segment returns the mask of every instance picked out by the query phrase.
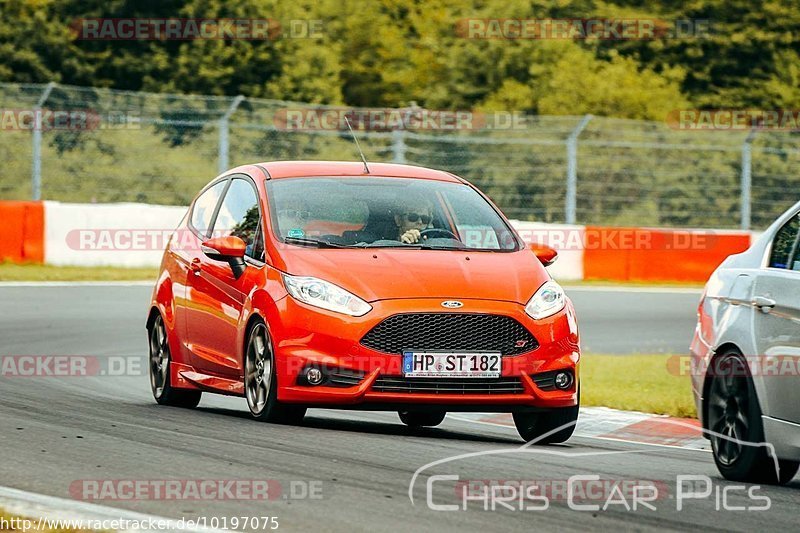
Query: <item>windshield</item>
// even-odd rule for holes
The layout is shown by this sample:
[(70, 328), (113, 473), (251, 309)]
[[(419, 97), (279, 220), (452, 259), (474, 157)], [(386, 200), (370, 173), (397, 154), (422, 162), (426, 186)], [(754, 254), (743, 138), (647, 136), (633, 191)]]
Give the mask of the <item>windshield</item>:
[(267, 181), (267, 189), (273, 230), (279, 239), (290, 244), (323, 247), (341, 247), (458, 249), (500, 251), (513, 251), (519, 249), (516, 237), (504, 220), (484, 198), (468, 185), (430, 180), (381, 177), (351, 178), (316, 177), (312, 178), (291, 178)]

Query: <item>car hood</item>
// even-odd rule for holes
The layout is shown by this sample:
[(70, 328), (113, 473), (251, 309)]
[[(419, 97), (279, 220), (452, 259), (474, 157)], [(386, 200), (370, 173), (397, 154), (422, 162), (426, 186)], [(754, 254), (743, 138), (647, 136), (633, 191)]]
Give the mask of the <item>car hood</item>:
[(298, 248), (282, 253), (283, 265), (276, 265), (288, 274), (321, 278), (345, 289), (367, 301), (407, 298), (480, 299), (507, 301), (525, 304), (549, 276), (532, 251), (525, 249), (515, 252), (478, 252), (427, 250), (355, 249), (322, 249)]

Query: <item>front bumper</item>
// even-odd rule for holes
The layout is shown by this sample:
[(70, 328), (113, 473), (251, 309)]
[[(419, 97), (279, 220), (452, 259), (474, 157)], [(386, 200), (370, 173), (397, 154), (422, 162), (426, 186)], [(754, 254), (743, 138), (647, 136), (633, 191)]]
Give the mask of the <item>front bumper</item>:
[[(384, 353), (370, 349), (360, 344), (362, 337), (383, 319), (399, 313), (442, 313), (441, 299), (407, 299), (372, 302), (373, 310), (362, 317), (354, 318), (314, 308), (288, 297), (276, 302), (275, 316), (269, 316), (267, 321), (273, 341), (278, 382), (278, 399), (283, 402), (325, 407), (349, 407), (369, 409), (392, 409), (412, 404), (420, 407), (428, 405), (453, 411), (486, 410), (545, 409), (575, 406), (578, 400), (579, 366), (580, 356), (578, 330), (571, 302), (559, 313), (543, 320), (532, 320), (524, 311), (524, 306), (508, 302), (462, 299), (464, 306), (459, 312), (506, 315), (515, 319), (531, 332), (539, 343), (538, 347), (522, 354), (503, 357), (501, 378), (506, 381), (519, 381), (513, 392), (472, 393), (468, 390), (452, 391), (387, 391), (385, 387), (375, 387), (380, 379), (402, 379), (401, 355)], [(341, 383), (311, 386), (301, 378), (310, 366), (353, 375), (351, 387)], [(574, 374), (574, 383), (568, 390), (558, 390), (543, 385), (542, 375), (556, 370), (568, 370)], [(442, 378), (451, 381), (457, 378)]]

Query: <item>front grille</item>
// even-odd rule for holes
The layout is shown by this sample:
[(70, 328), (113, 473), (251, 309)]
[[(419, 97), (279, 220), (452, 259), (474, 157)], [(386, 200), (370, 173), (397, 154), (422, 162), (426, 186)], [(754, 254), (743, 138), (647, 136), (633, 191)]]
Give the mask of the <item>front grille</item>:
[(397, 393), (446, 394), (519, 394), (525, 392), (519, 378), (412, 378), (389, 376), (381, 376), (372, 384), (372, 390), (376, 392)]
[(538, 347), (538, 342), (524, 326), (511, 317), (500, 315), (457, 313), (410, 313), (391, 316), (372, 328), (361, 340), (361, 344), (369, 348), (386, 353), (401, 354), (406, 350), (431, 351), (498, 352), (504, 355), (516, 355), (530, 351)]

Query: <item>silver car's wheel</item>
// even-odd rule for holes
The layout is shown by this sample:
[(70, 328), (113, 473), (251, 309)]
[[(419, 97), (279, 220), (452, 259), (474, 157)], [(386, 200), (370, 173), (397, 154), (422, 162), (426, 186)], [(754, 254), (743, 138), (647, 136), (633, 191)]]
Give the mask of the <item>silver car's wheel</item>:
[(247, 347), (245, 366), (245, 378), (244, 383), (248, 405), (252, 414), (257, 417), (261, 416), (267, 406), (272, 379), (272, 353), (271, 344), (268, 340), (265, 325), (259, 323), (252, 328)]
[(712, 432), (711, 438), (713, 449), (720, 464), (730, 466), (740, 459), (745, 441), (749, 439), (751, 422), (750, 417), (751, 410), (746, 371), (742, 362), (738, 357), (729, 356), (721, 359), (716, 367), (721, 375), (715, 376), (710, 388), (708, 409), (709, 427)]
[(726, 479), (745, 482), (783, 484), (791, 480), (800, 468), (800, 462), (771, 457), (766, 446), (762, 421), (762, 413), (755, 390), (743, 357), (738, 352), (729, 352), (719, 356), (710, 364), (711, 380), (705, 400), (705, 409), (715, 463), (719, 471)]

